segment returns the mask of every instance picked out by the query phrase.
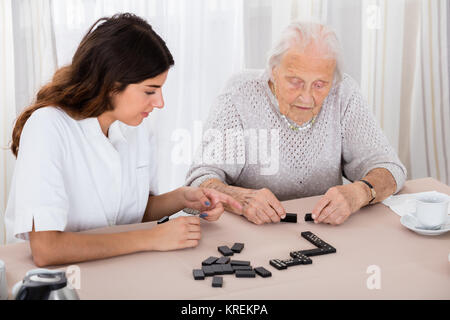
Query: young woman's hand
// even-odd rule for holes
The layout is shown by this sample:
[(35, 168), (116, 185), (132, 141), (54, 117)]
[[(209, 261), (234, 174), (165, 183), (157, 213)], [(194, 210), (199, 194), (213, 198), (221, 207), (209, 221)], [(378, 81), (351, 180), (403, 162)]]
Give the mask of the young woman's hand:
[(205, 188), (187, 187), (183, 187), (181, 192), (182, 198), (182, 202), (184, 207), (194, 209), (200, 211), (201, 213), (200, 217), (206, 220), (210, 221), (214, 221), (218, 220), (224, 211), (224, 204), (227, 204), (232, 207), (238, 210), (243, 209), (240, 203), (230, 196), (213, 189)]
[(151, 233), (152, 240), (148, 242), (149, 238), (145, 238), (144, 241), (152, 247), (146, 247), (145, 250), (164, 251), (168, 251), (187, 248), (196, 247), (199, 243), (201, 237), (200, 218), (195, 216), (189, 217), (182, 216), (168, 221), (165, 223), (157, 225), (151, 229), (144, 231), (146, 233), (146, 237)]

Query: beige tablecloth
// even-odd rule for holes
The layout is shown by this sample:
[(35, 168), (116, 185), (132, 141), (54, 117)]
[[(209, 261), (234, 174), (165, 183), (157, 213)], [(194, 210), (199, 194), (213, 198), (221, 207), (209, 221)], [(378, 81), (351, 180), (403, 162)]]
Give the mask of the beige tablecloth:
[[(304, 214), (311, 211), (320, 196), (283, 202), (287, 211), (297, 213), (300, 221), (296, 224), (283, 223), (272, 225), (257, 226), (234, 214), (226, 213), (215, 223), (202, 222), (202, 240), (197, 248), (168, 252), (148, 252), (76, 264), (80, 269), (81, 287), (78, 291), (81, 299), (269, 299), (450, 299), (450, 232), (436, 237), (422, 236), (407, 229), (400, 224), (400, 217), (383, 205), (379, 204), (364, 208), (353, 215), (342, 226), (317, 225), (303, 221)], [(194, 281), (191, 270), (201, 267), (201, 262), (209, 256), (221, 256), (216, 247), (223, 245), (231, 246), (236, 242), (246, 243), (242, 253), (233, 255), (233, 259), (250, 260), (254, 267), (263, 266), (272, 272), (273, 276), (269, 278), (237, 278), (233, 275), (224, 275), (223, 288), (212, 288), (210, 277), (202, 281)], [(314, 264), (291, 267), (280, 272), (269, 265), (269, 260), (274, 258), (287, 259), (290, 251), (309, 249), (314, 247), (299, 235), (304, 231), (311, 231), (336, 248), (337, 253), (312, 258)], [(22, 279), (27, 271), (34, 268), (28, 242), (0, 247), (0, 258), (5, 262), (10, 293), (13, 284)], [(450, 187), (430, 178), (407, 181), (401, 193), (411, 193), (436, 190), (450, 195)], [(155, 223), (119, 226), (89, 232), (97, 233), (117, 232), (142, 228), (151, 228)], [(380, 289), (369, 289), (367, 283), (373, 280), (375, 269), (379, 271)], [(50, 269), (66, 269), (66, 265)]]

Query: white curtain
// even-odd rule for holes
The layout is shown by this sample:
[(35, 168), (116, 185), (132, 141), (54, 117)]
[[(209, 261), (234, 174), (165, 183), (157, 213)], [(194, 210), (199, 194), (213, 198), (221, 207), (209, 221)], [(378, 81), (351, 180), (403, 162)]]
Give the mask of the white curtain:
[(365, 0), (363, 4), (363, 16), (362, 71), (361, 86), (382, 128), (397, 151), (408, 172), (408, 178), (433, 177), (446, 184), (450, 184), (450, 125), (448, 33), (449, 27), (447, 0), (407, 0), (387, 1)]
[[(431, 176), (445, 183), (450, 184), (449, 36), (449, 4), (444, 0), (282, 0), (13, 0), (0, 0), (0, 71), (0, 103), (1, 143), (3, 148), (9, 144), (13, 122), (17, 114), (32, 101), (39, 87), (48, 81), (56, 69), (69, 63), (83, 35), (98, 18), (121, 12), (132, 12), (146, 19), (166, 41), (175, 58), (175, 66), (170, 72), (164, 91), (166, 107), (151, 114), (151, 126), (157, 137), (159, 153), (159, 190), (164, 192), (182, 185), (190, 162), (200, 139), (202, 123), (206, 118), (213, 100), (231, 75), (245, 68), (264, 68), (269, 48), (290, 21), (298, 19), (312, 19), (329, 24), (335, 29), (343, 47), (345, 63), (344, 70), (360, 83), (362, 90), (385, 133), (407, 167), (409, 179)], [(3, 149), (0, 159), (0, 214), (4, 214), (14, 162), (10, 152)], [(3, 220), (0, 216), (0, 244), (3, 240)]]
[(11, 132), (13, 123), (16, 116), (15, 94), (14, 49), (11, 44), (13, 43), (12, 0), (2, 0), (0, 3), (0, 88), (0, 180), (0, 244), (6, 243), (6, 235), (4, 221), (4, 216), (14, 163), (14, 158), (11, 152), (7, 148), (11, 139)]

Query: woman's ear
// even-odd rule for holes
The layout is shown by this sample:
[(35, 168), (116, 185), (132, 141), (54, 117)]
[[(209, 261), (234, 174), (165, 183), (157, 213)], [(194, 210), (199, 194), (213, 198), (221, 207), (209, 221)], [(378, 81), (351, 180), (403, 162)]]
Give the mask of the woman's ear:
[(271, 71), (270, 79), (272, 82), (273, 83), (275, 82), (278, 74), (278, 67), (276, 66), (274, 66)]

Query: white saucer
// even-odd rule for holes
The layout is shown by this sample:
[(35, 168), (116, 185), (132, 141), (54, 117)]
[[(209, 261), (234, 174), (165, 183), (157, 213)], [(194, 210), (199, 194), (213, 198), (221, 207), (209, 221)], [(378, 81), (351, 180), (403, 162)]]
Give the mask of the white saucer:
[(411, 230), (419, 234), (424, 235), (436, 236), (447, 232), (450, 231), (450, 216), (448, 217), (447, 222), (444, 226), (439, 229), (435, 230), (430, 230), (419, 227), (419, 224), (416, 217), (412, 214), (406, 214), (401, 217), (400, 221), (402, 225)]

